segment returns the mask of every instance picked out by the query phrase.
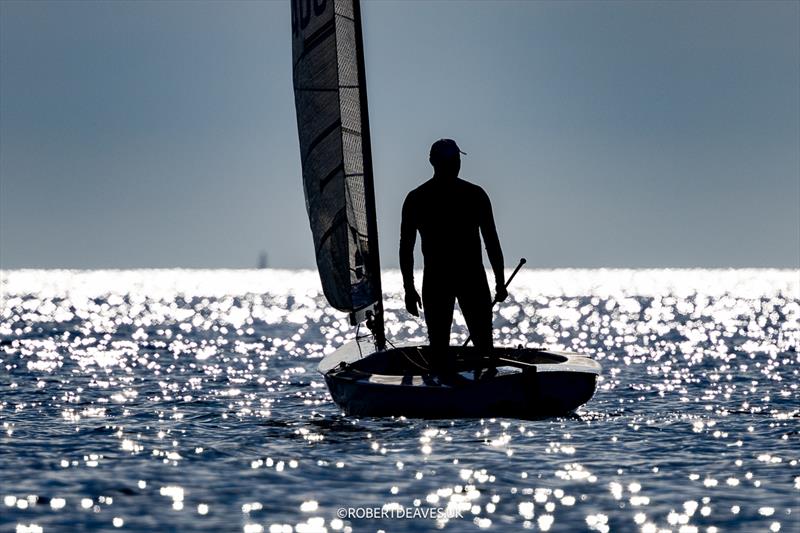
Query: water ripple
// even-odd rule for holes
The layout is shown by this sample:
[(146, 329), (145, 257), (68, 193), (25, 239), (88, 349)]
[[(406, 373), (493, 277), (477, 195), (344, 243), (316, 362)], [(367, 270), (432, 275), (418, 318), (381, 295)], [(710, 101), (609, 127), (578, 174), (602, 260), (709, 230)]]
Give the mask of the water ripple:
[[(696, 531), (738, 530), (793, 531), (798, 529), (800, 418), (798, 387), (800, 328), (800, 277), (795, 270), (559, 270), (522, 272), (495, 318), (496, 343), (582, 351), (600, 360), (605, 370), (595, 398), (574, 416), (534, 421), (499, 419), (440, 421), (347, 418), (337, 410), (315, 368), (320, 358), (355, 335), (345, 316), (326, 306), (314, 271), (3, 271), (0, 284), (0, 528), (21, 531), (88, 529), (271, 531), (477, 529)], [(424, 341), (424, 328), (403, 311), (400, 276), (392, 271), (385, 278), (388, 329), (395, 340)], [(453, 342), (466, 338), (463, 319), (457, 314)], [(377, 520), (346, 513), (377, 509)], [(439, 514), (421, 516), (428, 508), (441, 509)]]

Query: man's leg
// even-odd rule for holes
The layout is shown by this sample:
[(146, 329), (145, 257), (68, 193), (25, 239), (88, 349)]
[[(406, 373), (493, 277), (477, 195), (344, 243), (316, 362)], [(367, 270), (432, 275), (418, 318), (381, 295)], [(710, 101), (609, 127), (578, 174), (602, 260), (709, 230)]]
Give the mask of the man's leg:
[(449, 370), (452, 365), (448, 353), (451, 327), (455, 303), (455, 296), (445, 281), (424, 276), (422, 293), (423, 309), (432, 355), (429, 361), (435, 371), (440, 372)]
[(466, 284), (460, 288), (458, 295), (458, 302), (465, 319), (473, 344), (476, 348), (479, 356), (492, 356), (492, 307), (491, 294), (484, 273), (479, 277), (472, 283)]

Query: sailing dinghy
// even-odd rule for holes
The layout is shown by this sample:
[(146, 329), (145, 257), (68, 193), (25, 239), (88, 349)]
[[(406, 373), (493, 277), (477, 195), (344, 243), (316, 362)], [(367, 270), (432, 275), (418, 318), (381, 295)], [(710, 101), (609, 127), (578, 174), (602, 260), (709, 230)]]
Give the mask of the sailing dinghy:
[(594, 393), (601, 366), (590, 358), (576, 354), (519, 347), (496, 348), (497, 375), (481, 379), (482, 369), (490, 364), (474, 347), (450, 347), (455, 372), (442, 377), (432, 373), (428, 362), (442, 357), (423, 345), (387, 345), (385, 333), (362, 37), (359, 0), (291, 0), (293, 67), (293, 79), (305, 196), (324, 296), (332, 307), (348, 313), (354, 327), (365, 322), (371, 334), (348, 343), (324, 358), (319, 365), (334, 402), (350, 416), (401, 416), (426, 418), (487, 417), (500, 416), (524, 418), (568, 414), (589, 400)]

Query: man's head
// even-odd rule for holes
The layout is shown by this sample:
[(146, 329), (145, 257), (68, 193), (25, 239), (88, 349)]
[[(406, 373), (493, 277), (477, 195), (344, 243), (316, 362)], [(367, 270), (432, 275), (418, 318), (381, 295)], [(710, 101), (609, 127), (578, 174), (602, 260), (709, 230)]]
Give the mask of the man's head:
[(457, 177), (459, 172), (461, 163), (460, 154), (465, 154), (459, 148), (454, 140), (450, 139), (440, 139), (431, 145), (429, 160), (434, 168), (436, 174), (445, 177)]

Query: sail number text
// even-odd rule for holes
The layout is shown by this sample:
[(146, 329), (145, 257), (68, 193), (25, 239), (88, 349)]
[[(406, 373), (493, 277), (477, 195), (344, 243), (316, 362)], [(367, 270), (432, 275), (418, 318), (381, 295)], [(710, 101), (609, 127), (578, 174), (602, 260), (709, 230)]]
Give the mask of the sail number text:
[(311, 19), (312, 15), (317, 16), (321, 15), (325, 10), (328, 0), (291, 0), (291, 14), (292, 32), (293, 36), (297, 36), (299, 32), (305, 30)]

